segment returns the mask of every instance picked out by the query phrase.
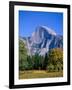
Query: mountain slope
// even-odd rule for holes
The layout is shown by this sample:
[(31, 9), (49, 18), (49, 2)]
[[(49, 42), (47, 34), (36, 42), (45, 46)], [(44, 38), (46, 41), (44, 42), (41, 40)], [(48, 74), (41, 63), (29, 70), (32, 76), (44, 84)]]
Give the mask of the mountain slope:
[(28, 38), (22, 37), (19, 38), (22, 40), (25, 44), (26, 42), (26, 46), (28, 51), (28, 55), (35, 55), (33, 54), (38, 53), (40, 55), (44, 55), (50, 50), (48, 49), (57, 48), (63, 48), (63, 37), (58, 35), (52, 30), (49, 28), (45, 26), (38, 26), (35, 31), (36, 32), (33, 32), (31, 37), (26, 37)]

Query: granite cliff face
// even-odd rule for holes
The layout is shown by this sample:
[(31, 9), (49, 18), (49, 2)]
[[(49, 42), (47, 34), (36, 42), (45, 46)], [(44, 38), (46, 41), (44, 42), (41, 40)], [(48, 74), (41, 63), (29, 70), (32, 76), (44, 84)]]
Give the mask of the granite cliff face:
[(25, 43), (26, 43), (26, 47), (28, 51), (28, 55), (35, 55), (33, 54), (38, 53), (40, 55), (45, 55), (50, 49), (55, 48), (63, 48), (63, 36), (57, 35), (54, 31), (49, 28), (45, 26), (38, 26), (35, 31), (35, 32), (32, 33), (32, 36), (26, 38), (24, 37), (20, 37), (21, 40)]

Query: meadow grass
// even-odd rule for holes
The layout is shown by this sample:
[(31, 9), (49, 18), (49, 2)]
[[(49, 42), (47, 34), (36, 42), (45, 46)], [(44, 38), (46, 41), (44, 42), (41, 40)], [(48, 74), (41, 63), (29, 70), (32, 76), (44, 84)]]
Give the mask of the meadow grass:
[(19, 71), (19, 79), (26, 79), (39, 78), (48, 78), (59, 77), (63, 77), (63, 71), (51, 72), (49, 72), (45, 70), (29, 70), (25, 71)]

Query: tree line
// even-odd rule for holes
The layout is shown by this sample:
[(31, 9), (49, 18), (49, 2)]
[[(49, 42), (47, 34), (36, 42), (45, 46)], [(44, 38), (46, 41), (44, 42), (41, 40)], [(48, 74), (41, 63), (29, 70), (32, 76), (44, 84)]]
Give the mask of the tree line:
[(49, 50), (49, 52), (44, 55), (46, 56), (42, 56), (37, 53), (36, 54), (32, 56), (28, 56), (27, 54), (27, 50), (23, 41), (19, 40), (19, 70), (40, 70), (55, 71), (59, 71), (63, 70), (63, 50), (60, 48), (56, 48)]

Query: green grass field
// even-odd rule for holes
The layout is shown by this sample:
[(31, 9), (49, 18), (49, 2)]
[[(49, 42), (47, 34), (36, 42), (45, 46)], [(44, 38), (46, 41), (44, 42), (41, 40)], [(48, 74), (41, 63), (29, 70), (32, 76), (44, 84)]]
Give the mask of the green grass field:
[(19, 74), (19, 79), (26, 79), (39, 78), (46, 78), (59, 77), (63, 77), (63, 71), (55, 72), (48, 72), (44, 70), (29, 70), (27, 71), (20, 71)]

